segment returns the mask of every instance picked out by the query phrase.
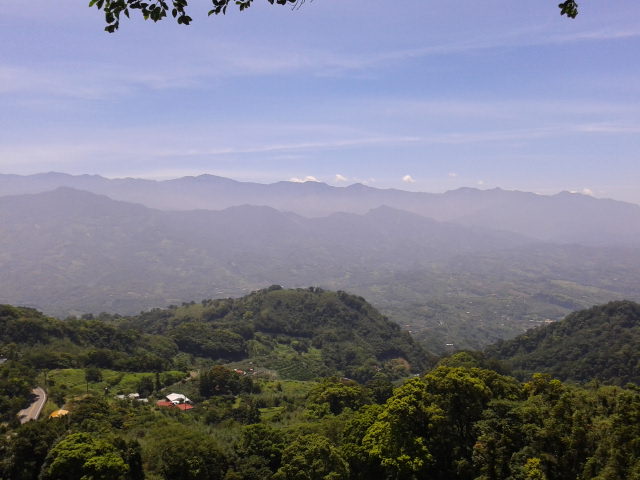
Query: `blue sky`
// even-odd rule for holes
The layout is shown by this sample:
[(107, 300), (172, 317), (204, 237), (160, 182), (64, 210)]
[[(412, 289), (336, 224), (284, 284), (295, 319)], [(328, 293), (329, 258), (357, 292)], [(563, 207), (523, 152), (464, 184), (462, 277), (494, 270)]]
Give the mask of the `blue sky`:
[(52, 171), (164, 179), (206, 173), (259, 182), (312, 178), (336, 185), (364, 182), (374, 186), (439, 192), (464, 186), (498, 187), (548, 193), (571, 190), (640, 203), (640, 3), (634, 0), (580, 2), (581, 13), (575, 21), (560, 17), (556, 0), (462, 0), (457, 2), (421, 0), (312, 0), (297, 10), (271, 6), (260, 0), (249, 11), (208, 18), (206, 2), (192, 3), (193, 26), (183, 28), (168, 20), (155, 24), (137, 19), (123, 22), (117, 34), (104, 33), (101, 13), (71, 0), (7, 0), (0, 15), (0, 172), (25, 174)]

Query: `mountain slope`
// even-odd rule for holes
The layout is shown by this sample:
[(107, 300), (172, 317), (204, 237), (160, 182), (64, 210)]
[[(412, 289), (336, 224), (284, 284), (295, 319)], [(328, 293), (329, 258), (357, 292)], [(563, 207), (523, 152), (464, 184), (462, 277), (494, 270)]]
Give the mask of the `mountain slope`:
[(640, 383), (640, 304), (627, 301), (618, 301), (572, 313), (562, 321), (532, 330), (509, 341), (501, 342), (486, 350), (489, 354), (503, 360), (511, 367), (520, 372), (530, 373), (536, 371), (547, 372), (563, 380), (586, 381), (593, 379), (623, 385), (629, 382)]

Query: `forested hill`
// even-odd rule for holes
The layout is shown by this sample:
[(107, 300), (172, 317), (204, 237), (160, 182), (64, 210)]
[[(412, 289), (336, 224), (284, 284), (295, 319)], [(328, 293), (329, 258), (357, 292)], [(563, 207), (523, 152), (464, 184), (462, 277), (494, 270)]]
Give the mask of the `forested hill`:
[(360, 378), (370, 377), (381, 368), (388, 370), (398, 369), (423, 370), (430, 360), (421, 347), (395, 323), (386, 318), (362, 298), (340, 291), (334, 292), (312, 287), (305, 289), (283, 289), (277, 285), (237, 299), (207, 300), (164, 310), (156, 309), (127, 320), (130, 327), (150, 333), (166, 335), (173, 339), (181, 350), (195, 355), (213, 358), (241, 359), (250, 357), (256, 362), (273, 367), (297, 378), (311, 377), (339, 372), (349, 377)]
[(96, 318), (89, 316), (79, 319), (60, 320), (47, 317), (32, 309), (4, 306), (0, 307), (0, 344), (19, 350), (17, 356), (34, 368), (98, 367), (119, 370), (150, 371), (174, 368), (180, 369), (208, 362), (218, 362), (266, 368), (285, 378), (307, 379), (328, 375), (344, 375), (365, 381), (381, 370), (396, 377), (423, 370), (430, 363), (427, 354), (400, 327), (383, 316), (363, 299), (343, 292), (330, 292), (316, 288), (289, 290), (274, 286), (238, 299), (208, 300), (153, 310), (134, 317), (102, 315)]
[(564, 380), (570, 380), (583, 382), (596, 379), (613, 384), (640, 383), (640, 304), (628, 301), (618, 301), (569, 314), (563, 321), (534, 329), (509, 341), (503, 341), (488, 349), (489, 354), (505, 361), (517, 373), (545, 372)]

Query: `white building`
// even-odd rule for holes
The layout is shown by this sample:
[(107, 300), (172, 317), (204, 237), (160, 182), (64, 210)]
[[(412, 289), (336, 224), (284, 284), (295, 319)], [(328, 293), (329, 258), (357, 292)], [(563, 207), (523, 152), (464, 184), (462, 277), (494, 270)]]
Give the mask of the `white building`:
[(189, 399), (184, 395), (176, 393), (171, 393), (166, 396), (166, 399), (174, 404), (182, 404), (186, 403), (190, 404), (191, 400)]

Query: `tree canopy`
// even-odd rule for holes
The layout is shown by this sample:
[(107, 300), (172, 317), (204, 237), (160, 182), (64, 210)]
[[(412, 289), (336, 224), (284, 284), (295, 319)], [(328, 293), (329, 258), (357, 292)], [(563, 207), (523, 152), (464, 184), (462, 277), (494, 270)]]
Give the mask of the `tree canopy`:
[[(185, 413), (148, 403), (91, 394), (79, 396), (68, 402), (69, 415), (24, 424), (3, 422), (0, 438), (0, 479), (27, 480), (230, 480), (472, 480), (640, 480), (640, 387), (630, 384), (625, 388), (594, 383), (583, 386), (568, 384), (539, 372), (522, 382), (489, 369), (455, 364), (473, 364), (472, 355), (460, 354), (422, 375), (404, 379), (386, 399), (376, 400), (367, 387), (345, 378), (333, 377), (317, 381), (289, 381), (264, 377), (255, 379), (261, 389), (236, 395), (197, 396), (199, 377), (192, 377), (174, 385), (196, 399), (194, 408)], [(250, 420), (246, 406), (251, 406), (259, 414)]]
[(486, 350), (489, 355), (501, 360), (519, 376), (523, 378), (534, 372), (545, 372), (563, 380), (586, 382), (594, 379), (611, 384), (624, 385), (629, 382), (638, 383), (640, 379), (638, 368), (640, 364), (640, 304), (629, 301), (615, 301), (570, 314), (564, 320), (531, 330), (509, 341), (501, 341)]
[[(104, 30), (112, 34), (119, 28), (121, 15), (125, 15), (128, 19), (132, 12), (137, 11), (146, 20), (157, 22), (165, 18), (170, 14), (180, 25), (189, 25), (193, 19), (187, 14), (188, 0), (150, 0), (146, 1), (136, 0), (90, 0), (89, 7), (95, 7), (104, 12), (106, 25)], [(212, 0), (212, 9), (208, 11), (209, 16), (214, 15), (225, 14), (230, 3), (234, 3), (241, 12), (253, 5), (253, 0)], [(574, 19), (578, 13), (578, 6), (576, 0), (566, 0), (558, 5), (561, 14)], [(266, 0), (272, 5), (288, 5), (295, 9), (304, 4), (305, 0)]]

